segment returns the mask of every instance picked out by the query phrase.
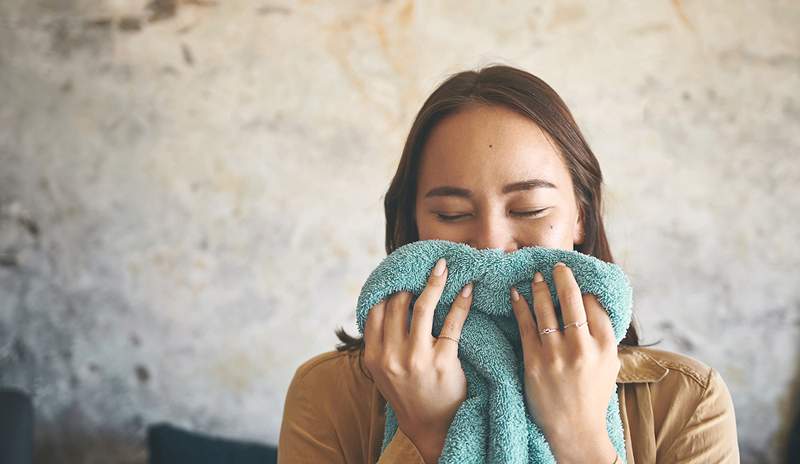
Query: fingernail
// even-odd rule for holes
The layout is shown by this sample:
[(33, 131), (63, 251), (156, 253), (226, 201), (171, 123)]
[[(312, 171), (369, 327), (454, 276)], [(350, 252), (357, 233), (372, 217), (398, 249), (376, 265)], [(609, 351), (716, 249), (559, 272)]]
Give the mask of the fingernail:
[(520, 298), (520, 296), (516, 288), (512, 287), (511, 291), (512, 295), (512, 299), (517, 302)]
[(446, 261), (444, 258), (440, 258), (436, 263), (436, 264), (433, 270), (433, 274), (437, 276), (441, 276), (443, 274), (446, 267)]
[(461, 294), (462, 297), (469, 297), (472, 291), (472, 288), (473, 284), (471, 283), (469, 283), (462, 289)]
[(555, 265), (555, 267), (565, 267), (566, 265), (562, 262), (557, 262)]
[(536, 272), (534, 275), (534, 281), (536, 282), (540, 282), (544, 280), (542, 275), (540, 272)]

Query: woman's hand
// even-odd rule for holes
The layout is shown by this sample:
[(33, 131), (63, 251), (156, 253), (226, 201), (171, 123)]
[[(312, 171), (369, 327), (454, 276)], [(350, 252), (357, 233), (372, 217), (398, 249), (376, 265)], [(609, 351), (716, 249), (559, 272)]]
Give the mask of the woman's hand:
[[(408, 292), (394, 293), (387, 302), (382, 300), (370, 309), (365, 325), (364, 336), (365, 342), (364, 361), (378, 389), (396, 413), (399, 426), (420, 451), (426, 462), (436, 462), (442, 450), (448, 429), (457, 410), (466, 398), (467, 381), (458, 356), (458, 344), (444, 335), (458, 340), (472, 301), (471, 284), (466, 285), (453, 303), (438, 339), (431, 335), (434, 311), (439, 301), (448, 275), (445, 260), (440, 259), (430, 276), (427, 285), (415, 302), (409, 331), (408, 310), (412, 294)], [(462, 295), (468, 289), (468, 295)]]
[[(616, 377), (620, 367), (615, 338), (609, 317), (593, 295), (589, 294), (582, 295), (570, 269), (561, 262), (554, 267), (553, 275), (565, 327), (560, 329), (548, 286), (539, 272), (535, 273), (532, 289), (535, 321), (525, 299), (512, 286), (511, 293), (512, 306), (519, 326), (524, 357), (526, 403), (529, 411), (543, 431), (558, 462), (612, 462), (617, 454), (608, 436), (606, 425), (606, 411), (615, 387)], [(543, 334), (544, 329), (558, 329)], [(585, 321), (589, 324), (576, 324)]]

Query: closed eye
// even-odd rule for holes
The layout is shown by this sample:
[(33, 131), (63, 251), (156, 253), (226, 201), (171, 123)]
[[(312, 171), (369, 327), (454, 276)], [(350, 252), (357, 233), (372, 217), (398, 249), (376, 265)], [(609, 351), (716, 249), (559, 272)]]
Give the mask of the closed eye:
[[(511, 214), (520, 217), (534, 217), (550, 208), (537, 209), (539, 210), (516, 212), (511, 212)], [(440, 213), (436, 213), (437, 217), (442, 220), (446, 222), (451, 222), (459, 219), (463, 217), (469, 216), (468, 214), (454, 215), (445, 215)]]

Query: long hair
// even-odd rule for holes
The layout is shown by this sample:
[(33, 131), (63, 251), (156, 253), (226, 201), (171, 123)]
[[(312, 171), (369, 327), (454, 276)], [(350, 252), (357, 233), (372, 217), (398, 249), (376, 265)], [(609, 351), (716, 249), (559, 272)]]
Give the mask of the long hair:
[[(463, 71), (449, 77), (429, 96), (420, 109), (409, 132), (397, 170), (385, 195), (384, 206), (386, 221), (385, 248), (388, 255), (401, 246), (419, 240), (415, 211), (418, 172), (423, 147), (433, 127), (441, 120), (470, 105), (479, 104), (503, 106), (527, 117), (539, 126), (554, 141), (571, 177), (584, 229), (583, 243), (576, 245), (575, 250), (609, 263), (614, 262), (607, 238), (602, 216), (602, 174), (598, 161), (584, 138), (571, 113), (557, 93), (540, 78), (519, 69), (504, 65), (492, 65), (476, 71)], [(334, 332), (341, 343), (336, 346), (337, 351), (364, 350), (364, 337), (352, 337), (340, 327)], [(639, 347), (638, 324), (635, 317), (620, 344)]]

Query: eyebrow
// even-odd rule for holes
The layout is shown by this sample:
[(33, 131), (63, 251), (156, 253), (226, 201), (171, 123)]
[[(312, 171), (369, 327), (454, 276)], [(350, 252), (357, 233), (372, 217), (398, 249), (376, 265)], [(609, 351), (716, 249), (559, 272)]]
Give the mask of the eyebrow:
[[(502, 193), (506, 194), (517, 191), (523, 191), (532, 190), (538, 188), (552, 188), (557, 189), (556, 185), (548, 181), (541, 179), (530, 179), (509, 184), (503, 187)], [(472, 198), (472, 192), (467, 189), (451, 186), (440, 186), (430, 190), (425, 194), (424, 198), (447, 196), (454, 196), (468, 198)]]

